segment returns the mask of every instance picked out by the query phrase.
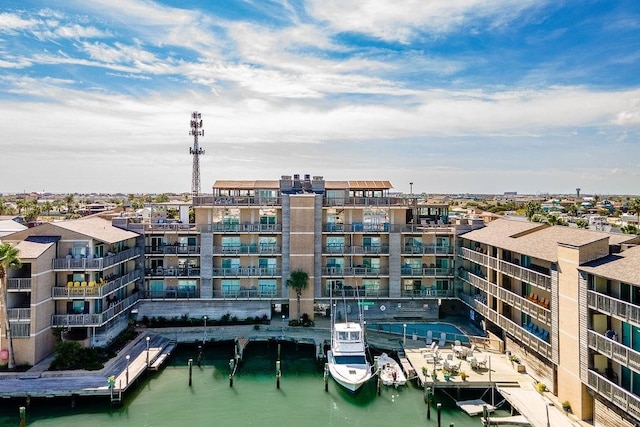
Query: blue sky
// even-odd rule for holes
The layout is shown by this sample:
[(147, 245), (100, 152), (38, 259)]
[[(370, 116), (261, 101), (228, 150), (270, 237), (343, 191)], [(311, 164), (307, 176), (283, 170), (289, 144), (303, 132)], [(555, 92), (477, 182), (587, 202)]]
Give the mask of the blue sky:
[(584, 194), (640, 194), (640, 1), (538, 0), (299, 0), (142, 1), (138, 0), (2, 0), (0, 12), (0, 192), (39, 191), (64, 192), (189, 192), (191, 188), (190, 113), (197, 110), (203, 115), (205, 135), (199, 142), (207, 153), (200, 159), (202, 190), (207, 193), (216, 179), (274, 179), (295, 173), (321, 175), (328, 179), (389, 179), (397, 190), (430, 193), (574, 193), (579, 186)]

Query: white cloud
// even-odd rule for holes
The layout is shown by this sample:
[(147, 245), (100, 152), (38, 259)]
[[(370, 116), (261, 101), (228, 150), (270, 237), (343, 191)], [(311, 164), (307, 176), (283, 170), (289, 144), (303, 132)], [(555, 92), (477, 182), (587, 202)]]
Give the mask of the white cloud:
[(311, 0), (308, 9), (315, 18), (328, 23), (336, 32), (361, 32), (382, 39), (392, 41), (408, 42), (416, 33), (425, 31), (436, 34), (452, 32), (466, 25), (474, 25), (475, 20), (486, 20), (488, 26), (495, 27), (519, 18), (525, 10), (545, 3), (540, 0), (498, 0), (489, 2), (485, 0), (407, 0), (403, 1), (389, 0), (366, 0), (354, 2), (347, 2), (340, 0)]
[(15, 14), (9, 13), (0, 13), (0, 31), (4, 32), (13, 33), (17, 30), (23, 30), (33, 28), (38, 25), (39, 20), (29, 19), (24, 19), (19, 16)]

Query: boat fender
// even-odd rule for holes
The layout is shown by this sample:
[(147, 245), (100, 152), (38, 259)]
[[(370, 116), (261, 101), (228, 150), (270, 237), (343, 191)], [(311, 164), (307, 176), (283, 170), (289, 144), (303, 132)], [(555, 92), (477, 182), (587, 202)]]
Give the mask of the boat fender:
[(385, 311), (386, 309), (385, 305), (381, 305), (380, 308), (381, 311)]

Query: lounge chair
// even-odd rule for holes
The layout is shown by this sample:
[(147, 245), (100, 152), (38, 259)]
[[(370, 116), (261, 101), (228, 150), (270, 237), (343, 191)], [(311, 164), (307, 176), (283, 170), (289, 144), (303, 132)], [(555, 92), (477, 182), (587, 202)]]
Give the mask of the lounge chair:
[(438, 346), (444, 348), (444, 347), (446, 344), (446, 334), (445, 332), (441, 332), (440, 337), (438, 344)]

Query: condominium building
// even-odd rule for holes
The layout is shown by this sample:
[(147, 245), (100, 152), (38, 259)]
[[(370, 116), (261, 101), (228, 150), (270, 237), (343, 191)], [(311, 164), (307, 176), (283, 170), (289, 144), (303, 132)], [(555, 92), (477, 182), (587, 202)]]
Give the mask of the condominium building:
[[(139, 234), (112, 226), (111, 221), (99, 218), (88, 218), (61, 222), (46, 223), (3, 237), (3, 242), (13, 244), (19, 251), (22, 268), (7, 270), (7, 309), (16, 364), (33, 365), (53, 352), (55, 344), (54, 329), (59, 327), (65, 338), (81, 341), (87, 346), (103, 346), (112, 340), (127, 327), (129, 312), (138, 300), (139, 295), (136, 283), (141, 282), (143, 275), (142, 265), (143, 261), (142, 240)], [(8, 344), (3, 321), (1, 355), (6, 361)]]
[(463, 282), (462, 290), (456, 295), (468, 305), (471, 317), (484, 323), (488, 332), (503, 340), (507, 349), (524, 361), (530, 373), (563, 401), (569, 402), (572, 411), (583, 420), (594, 420), (595, 425), (636, 425), (640, 420), (640, 340), (637, 333), (640, 322), (638, 303), (640, 296), (640, 249), (637, 236), (604, 233), (573, 228), (499, 219), (486, 226), (460, 235), (458, 276)]

